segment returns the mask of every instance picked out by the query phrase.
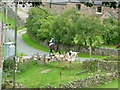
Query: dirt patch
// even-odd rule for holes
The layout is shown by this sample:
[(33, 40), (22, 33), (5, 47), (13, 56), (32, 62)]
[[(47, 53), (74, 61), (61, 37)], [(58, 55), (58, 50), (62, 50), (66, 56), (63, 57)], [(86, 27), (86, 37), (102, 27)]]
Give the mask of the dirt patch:
[(48, 73), (46, 72), (51, 71), (51, 69), (47, 69), (40, 72), (43, 73)]

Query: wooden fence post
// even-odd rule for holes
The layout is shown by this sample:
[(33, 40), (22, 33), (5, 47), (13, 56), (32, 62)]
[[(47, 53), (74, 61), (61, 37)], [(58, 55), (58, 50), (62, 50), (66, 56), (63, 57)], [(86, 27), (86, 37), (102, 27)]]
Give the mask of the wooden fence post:
[(46, 64), (45, 60), (46, 54), (44, 54), (43, 57), (44, 66)]
[(37, 60), (39, 60), (39, 53), (37, 53)]

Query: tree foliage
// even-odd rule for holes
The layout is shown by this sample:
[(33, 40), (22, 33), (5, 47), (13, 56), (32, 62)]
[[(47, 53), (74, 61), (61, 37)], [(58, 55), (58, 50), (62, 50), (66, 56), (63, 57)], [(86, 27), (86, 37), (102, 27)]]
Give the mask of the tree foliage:
[(103, 35), (103, 40), (108, 44), (116, 44), (120, 43), (120, 35), (119, 37), (120, 31), (119, 32), (120, 28), (117, 26), (119, 25), (118, 22), (119, 24), (118, 20), (114, 19), (111, 17), (108, 18), (104, 19), (103, 21), (104, 29), (102, 35), (103, 33), (102, 37)]
[(28, 18), (26, 23), (27, 27), (27, 30), (29, 34), (30, 34), (37, 39), (41, 40), (45, 40), (51, 37), (49, 35), (50, 30), (49, 32), (50, 28), (50, 25), (53, 20), (54, 20), (54, 16), (47, 10), (42, 8), (35, 7), (37, 8), (32, 8), (29, 13), (29, 18)]
[(98, 46), (104, 43), (111, 44), (115, 44), (119, 43), (119, 34), (118, 25), (118, 21), (113, 18), (110, 17), (105, 19), (102, 22), (100, 18), (93, 16), (88, 16), (83, 14), (79, 14), (76, 10), (75, 8), (70, 8), (72, 9), (67, 10), (62, 13), (56, 15), (45, 9), (36, 7), (37, 8), (32, 8), (29, 13), (29, 16), (26, 23), (27, 27), (27, 31), (30, 35), (38, 40), (46, 41), (50, 40), (51, 37), (53, 37), (56, 39), (56, 43), (61, 44), (72, 45), (76, 44), (79, 45), (94, 46)]

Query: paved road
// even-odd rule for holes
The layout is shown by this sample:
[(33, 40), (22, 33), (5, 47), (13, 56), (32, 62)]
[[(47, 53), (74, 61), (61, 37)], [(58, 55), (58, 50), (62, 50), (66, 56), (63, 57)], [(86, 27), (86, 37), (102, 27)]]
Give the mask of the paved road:
[[(17, 48), (18, 52), (21, 52), (28, 55), (32, 55), (38, 52), (38, 53), (43, 54), (48, 54), (48, 52), (41, 51), (34, 48), (25, 43), (22, 39), (22, 34), (25, 33), (25, 30), (21, 31), (19, 31), (17, 35)], [(8, 33), (8, 38), (9, 38), (12, 40), (10, 41), (14, 41), (14, 30), (9, 30)]]
[[(25, 29), (21, 31), (18, 31), (18, 33), (17, 40), (18, 40), (17, 44), (17, 48), (18, 52), (21, 52), (28, 55), (32, 55), (37, 53), (44, 54), (48, 54), (46, 55), (50, 54), (47, 52), (43, 52), (45, 51), (38, 50), (32, 47), (25, 43), (22, 39), (22, 34), (26, 32)], [(8, 39), (9, 37), (11, 41), (14, 41), (14, 30), (9, 30), (8, 33)], [(83, 61), (86, 59), (90, 59), (88, 58), (79, 57), (75, 59), (81, 59), (79, 60)]]

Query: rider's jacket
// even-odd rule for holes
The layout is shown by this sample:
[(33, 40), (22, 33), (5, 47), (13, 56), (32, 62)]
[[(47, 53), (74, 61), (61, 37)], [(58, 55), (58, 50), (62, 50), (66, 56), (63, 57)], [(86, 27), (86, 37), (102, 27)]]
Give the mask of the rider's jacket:
[(55, 39), (53, 37), (50, 41), (50, 43), (55, 43)]

